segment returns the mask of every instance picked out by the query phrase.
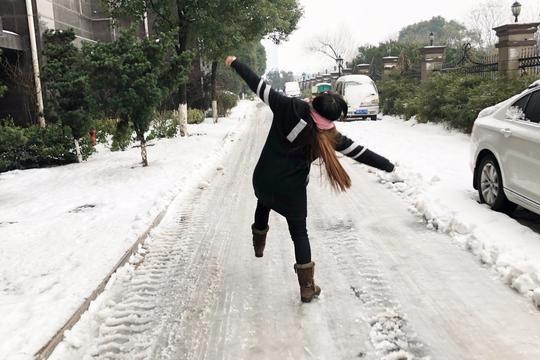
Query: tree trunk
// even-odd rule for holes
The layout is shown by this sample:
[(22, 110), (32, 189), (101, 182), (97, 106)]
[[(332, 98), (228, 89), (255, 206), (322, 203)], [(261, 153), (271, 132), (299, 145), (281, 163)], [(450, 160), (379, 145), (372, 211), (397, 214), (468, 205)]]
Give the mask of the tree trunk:
[(149, 166), (148, 165), (147, 151), (146, 144), (146, 140), (143, 136), (140, 140), (141, 153), (142, 163), (143, 167)]
[(214, 123), (218, 123), (218, 116), (217, 91), (217, 77), (218, 65), (218, 61), (214, 60), (212, 63), (211, 70), (211, 88), (212, 108), (212, 112)]
[(212, 100), (212, 107), (213, 121), (214, 123), (218, 123), (218, 105), (217, 100)]
[(77, 160), (78, 163), (81, 163), (83, 159), (82, 158), (81, 150), (80, 149), (80, 145), (78, 139), (74, 139), (75, 148), (76, 152)]
[(180, 103), (179, 106), (178, 110), (179, 116), (180, 134), (182, 137), (187, 136), (189, 136), (187, 124), (187, 104), (185, 103)]
[[(180, 0), (176, 0), (177, 13), (179, 21), (177, 54), (181, 55), (187, 51), (188, 36), (190, 29), (190, 25), (188, 19), (186, 19), (184, 8), (185, 2)], [(188, 136), (187, 121), (187, 84), (184, 83), (179, 86), (179, 107), (180, 133), (181, 137)]]

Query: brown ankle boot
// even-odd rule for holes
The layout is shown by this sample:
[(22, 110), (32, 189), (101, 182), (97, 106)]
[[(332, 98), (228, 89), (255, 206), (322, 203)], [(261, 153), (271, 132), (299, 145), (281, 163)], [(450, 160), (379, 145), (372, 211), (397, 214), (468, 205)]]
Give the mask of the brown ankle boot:
[(258, 230), (254, 228), (254, 225), (252, 225), (253, 243), (256, 258), (257, 257), (263, 257), (263, 253), (265, 246), (266, 240), (266, 236), (269, 229), (268, 225), (265, 230)]
[(307, 303), (311, 302), (313, 298), (318, 296), (322, 292), (319, 286), (315, 285), (314, 280), (314, 269), (315, 263), (311, 262), (306, 264), (295, 264), (294, 267), (295, 271), (297, 274), (299, 285), (300, 285), (301, 301)]

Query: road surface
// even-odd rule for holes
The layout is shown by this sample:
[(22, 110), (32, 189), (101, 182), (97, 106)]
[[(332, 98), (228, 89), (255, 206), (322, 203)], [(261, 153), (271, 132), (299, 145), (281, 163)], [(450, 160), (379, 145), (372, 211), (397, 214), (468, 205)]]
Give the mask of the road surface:
[(294, 270), (294, 252), (284, 219), (272, 213), (265, 257), (258, 259), (253, 256), (250, 227), (256, 203), (251, 186), (251, 174), (268, 131), (272, 114), (261, 104), (246, 131), (222, 166), (184, 202), (173, 204), (162, 224), (153, 231), (146, 247), (146, 258), (130, 276), (124, 276), (107, 290), (108, 302), (95, 318), (102, 326), (77, 344), (78, 349), (63, 349), (53, 354), (52, 359), (276, 359), (484, 359), (495, 360), (540, 359), (540, 315), (527, 300), (512, 291), (464, 250), (453, 244), (448, 236), (431, 231), (407, 210), (407, 206), (400, 198), (380, 184), (362, 166), (343, 159), (353, 181), (352, 191), (337, 196), (320, 180), (318, 167), (314, 165), (309, 190), (308, 226), (316, 269), (316, 280), (322, 289), (321, 297), (310, 304), (301, 304)]

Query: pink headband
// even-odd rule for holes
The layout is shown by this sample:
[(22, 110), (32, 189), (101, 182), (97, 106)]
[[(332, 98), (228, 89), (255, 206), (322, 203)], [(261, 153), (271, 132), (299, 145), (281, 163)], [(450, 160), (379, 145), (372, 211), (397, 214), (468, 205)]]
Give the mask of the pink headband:
[(334, 128), (335, 126), (334, 122), (329, 120), (321, 115), (313, 109), (311, 111), (311, 115), (313, 119), (316, 124), (318, 129), (323, 130), (328, 130)]

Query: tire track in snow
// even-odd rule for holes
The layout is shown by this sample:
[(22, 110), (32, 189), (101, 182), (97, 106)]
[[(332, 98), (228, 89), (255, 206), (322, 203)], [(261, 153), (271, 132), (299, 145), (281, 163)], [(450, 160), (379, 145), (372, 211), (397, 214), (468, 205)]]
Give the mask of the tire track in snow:
[[(192, 225), (200, 222), (202, 214), (195, 214), (190, 206), (177, 211), (166, 219), (163, 225), (152, 232), (139, 253), (147, 253), (142, 263), (131, 262), (134, 267), (128, 268), (118, 274), (118, 279), (111, 287), (108, 297), (108, 305), (101, 310), (99, 314), (103, 319), (89, 352), (85, 354), (85, 358), (114, 359), (149, 359), (154, 350), (156, 333), (162, 326), (161, 319), (171, 311), (170, 304), (166, 300), (167, 294), (174, 285), (174, 279), (185, 274), (197, 251), (193, 251), (197, 248), (192, 235), (196, 227)], [(192, 204), (196, 203), (201, 195), (200, 190), (185, 202)], [(170, 221), (170, 217), (178, 219), (177, 221)], [(187, 293), (190, 289), (184, 289)]]
[(355, 296), (362, 304), (365, 314), (363, 320), (371, 325), (370, 340), (373, 346), (374, 350), (363, 352), (357, 356), (362, 357), (371, 357), (376, 356), (382, 360), (399, 359), (405, 360), (423, 358), (427, 358), (427, 349), (417, 338), (400, 309), (400, 305), (396, 300), (390, 289), (389, 283), (385, 280), (380, 270), (382, 266), (372, 256), (372, 250), (368, 248), (358, 236), (353, 222), (345, 213), (340, 219), (335, 219), (335, 215), (341, 211), (326, 212), (320, 206), (313, 209), (310, 221), (310, 228), (314, 230), (316, 236), (325, 239), (325, 246), (330, 252), (339, 271), (350, 285), (351, 296)]

